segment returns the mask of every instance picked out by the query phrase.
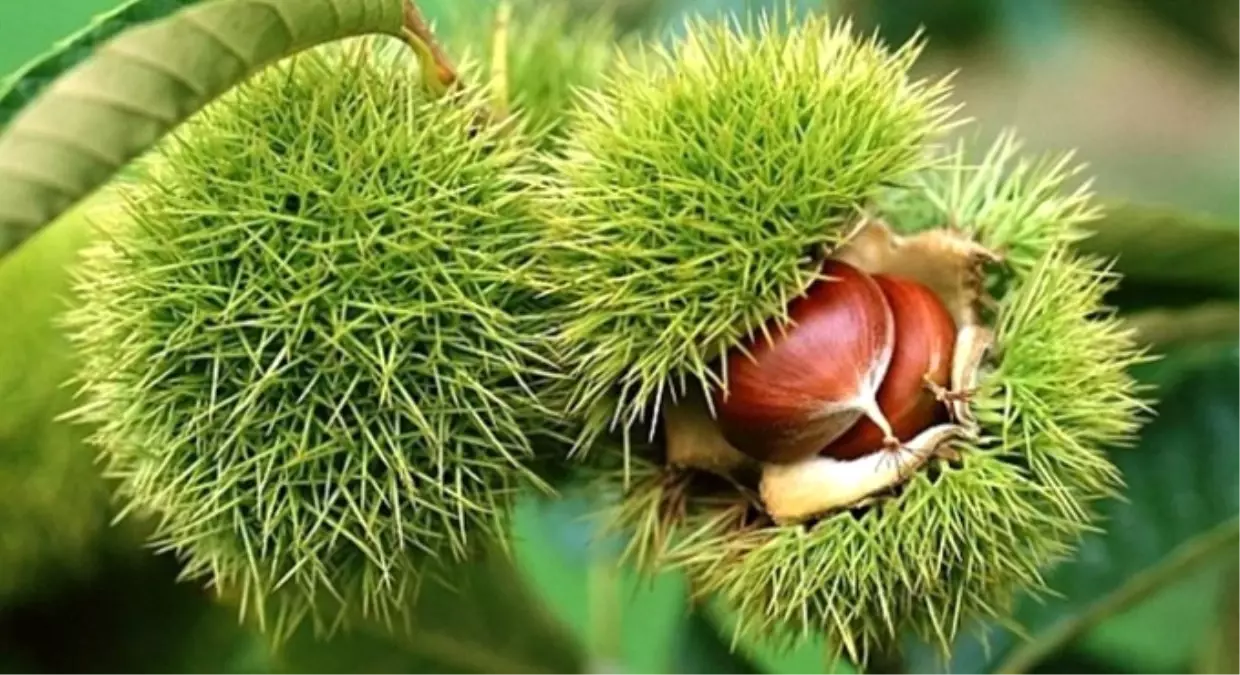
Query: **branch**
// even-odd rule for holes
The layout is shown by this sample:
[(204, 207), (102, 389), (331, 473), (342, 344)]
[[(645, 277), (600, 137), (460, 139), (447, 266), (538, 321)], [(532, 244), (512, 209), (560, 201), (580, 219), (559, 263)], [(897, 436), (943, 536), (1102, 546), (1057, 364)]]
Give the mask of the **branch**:
[(1173, 581), (1184, 578), (1192, 569), (1228, 549), (1234, 551), (1240, 535), (1237, 519), (1233, 518), (1200, 536), (1182, 544), (1161, 564), (1132, 576), (1124, 586), (1090, 606), (1084, 613), (1063, 619), (1036, 639), (1012, 651), (993, 672), (998, 673), (1027, 673), (1051, 653), (1083, 634), (1102, 620), (1126, 610)]
[(1159, 308), (1135, 313), (1126, 317), (1126, 323), (1136, 331), (1138, 340), (1143, 344), (1164, 348), (1181, 343), (1228, 339), (1235, 339), (1240, 323), (1240, 306), (1234, 301), (1214, 301), (1182, 309)]
[(451, 89), (459, 80), (457, 72), (451, 61), (436, 40), (433, 34), (413, 0), (405, 0), (403, 7), (403, 18), (402, 37), (418, 54), (424, 67), (424, 76), (428, 87), (434, 92), (441, 95)]

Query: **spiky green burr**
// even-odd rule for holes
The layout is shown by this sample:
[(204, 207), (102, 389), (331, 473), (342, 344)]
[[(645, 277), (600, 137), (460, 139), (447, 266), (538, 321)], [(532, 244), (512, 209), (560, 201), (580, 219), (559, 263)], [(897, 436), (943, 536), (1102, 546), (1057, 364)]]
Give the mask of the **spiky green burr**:
[[(545, 285), (563, 299), (565, 308), (558, 338), (575, 384), (570, 409), (609, 412), (614, 423), (626, 428), (646, 418), (672, 387), (718, 384), (707, 364), (741, 336), (783, 312), (788, 300), (816, 275), (812, 257), (843, 238), (846, 220), (886, 185), (905, 179), (928, 162), (927, 146), (950, 124), (945, 82), (912, 81), (906, 72), (921, 48), (915, 41), (895, 50), (852, 35), (850, 26), (815, 17), (792, 26), (768, 18), (741, 26), (698, 20), (690, 21), (685, 38), (666, 48), (653, 45), (619, 62), (596, 91), (586, 95), (570, 116), (563, 152), (549, 159), (549, 183), (542, 192), (544, 217), (549, 223)], [(608, 416), (595, 416), (594, 430), (607, 424)]]
[[(565, 302), (558, 337), (575, 385), (569, 409), (593, 421), (592, 432), (650, 425), (649, 443), (595, 448), (591, 471), (614, 499), (611, 522), (631, 534), (629, 553), (645, 568), (684, 570), (699, 595), (719, 598), (735, 611), (742, 633), (780, 643), (823, 634), (834, 647), (860, 660), (892, 650), (910, 633), (944, 647), (973, 618), (1005, 618), (1017, 591), (1043, 591), (1042, 576), (1093, 525), (1092, 504), (1116, 491), (1120, 481), (1104, 450), (1130, 440), (1139, 424), (1140, 393), (1125, 370), (1143, 357), (1119, 323), (1105, 312), (1104, 295), (1115, 282), (1100, 261), (1074, 256), (1069, 247), (1094, 213), (1087, 192), (1065, 190), (1073, 170), (1067, 158), (1026, 162), (1009, 136), (998, 142), (979, 164), (934, 145), (951, 122), (945, 82), (911, 82), (908, 73), (920, 45), (911, 43), (893, 51), (851, 35), (848, 26), (816, 17), (791, 28), (768, 21), (739, 26), (695, 20), (677, 44), (625, 62), (572, 115), (563, 153), (548, 160), (552, 176), (539, 186), (550, 235), (540, 281)], [(979, 433), (905, 479), (894, 493), (802, 523), (778, 525), (767, 515), (755, 483), (740, 471), (729, 482), (695, 469), (670, 468), (657, 423), (659, 406), (695, 387), (710, 392), (727, 386), (714, 366), (718, 356), (767, 322), (784, 319), (788, 301), (813, 279), (820, 261), (844, 243), (861, 212), (905, 234), (948, 226), (1004, 260), (985, 280), (992, 301), (981, 313), (996, 338), (969, 404)]]
[(327, 625), (354, 611), (384, 618), (406, 606), (427, 556), (451, 560), (503, 536), (510, 500), (523, 486), (546, 487), (537, 468), (539, 446), (556, 440), (557, 421), (536, 395), (557, 374), (536, 340), (542, 329), (531, 322), (538, 301), (522, 278), (537, 231), (516, 185), (530, 148), (518, 122), (486, 124), (486, 94), (470, 84), (439, 100), (425, 92), (414, 57), (386, 42), (363, 40), (316, 49), (267, 70), (198, 116), (151, 159), (149, 175), (128, 194), (127, 217), (82, 259), (77, 286), (85, 303), (67, 318), (85, 364), (79, 378), (85, 397), (78, 417), (100, 425), (92, 440), (102, 448), (129, 508), (158, 517), (157, 543), (184, 558), (186, 576), (205, 579), (238, 598), (246, 610), (288, 628), (307, 615)]
[(957, 444), (958, 460), (936, 459), (893, 494), (861, 508), (839, 510), (806, 524), (779, 526), (768, 520), (754, 491), (701, 474), (668, 470), (654, 444), (636, 453), (628, 487), (619, 457), (596, 475), (616, 501), (608, 516), (612, 524), (632, 534), (628, 555), (647, 569), (684, 569), (698, 594), (719, 598), (736, 613), (739, 631), (753, 638), (785, 645), (810, 635), (823, 635), (833, 647), (859, 660), (893, 650), (910, 634), (944, 648), (976, 619), (1007, 620), (1017, 592), (1045, 593), (1043, 572), (1073, 552), (1080, 535), (1095, 526), (1093, 504), (1119, 490), (1122, 480), (1105, 453), (1132, 440), (1141, 422), (1142, 392), (1126, 371), (1144, 357), (1121, 322), (1107, 311), (1104, 295), (1117, 282), (1100, 260), (1074, 255), (1069, 244), (1082, 236), (1081, 225), (1097, 215), (1085, 190), (1065, 187), (1074, 170), (1066, 157), (1028, 162), (1011, 136), (1004, 136), (978, 163), (961, 150), (876, 199), (871, 211), (900, 232), (911, 233), (950, 224), (981, 244), (1007, 255), (987, 281), (995, 302), (987, 316), (997, 338), (969, 404), (981, 427), (977, 439)]

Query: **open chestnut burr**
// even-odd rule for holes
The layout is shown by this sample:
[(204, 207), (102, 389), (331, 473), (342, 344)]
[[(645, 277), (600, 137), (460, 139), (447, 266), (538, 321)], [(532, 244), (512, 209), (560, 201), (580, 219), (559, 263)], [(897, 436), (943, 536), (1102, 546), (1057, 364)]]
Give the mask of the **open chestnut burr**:
[(980, 323), (982, 264), (999, 257), (953, 230), (938, 229), (903, 238), (877, 220), (864, 220), (822, 265), (822, 275), (788, 306), (787, 321), (772, 322), (721, 357), (724, 386), (709, 396), (690, 396), (665, 407), (669, 463), (728, 475), (748, 464), (761, 468), (760, 492), (765, 510), (777, 522), (797, 522), (837, 509), (859, 505), (906, 479), (931, 457), (954, 455), (953, 442), (977, 433), (967, 402), (993, 334)]

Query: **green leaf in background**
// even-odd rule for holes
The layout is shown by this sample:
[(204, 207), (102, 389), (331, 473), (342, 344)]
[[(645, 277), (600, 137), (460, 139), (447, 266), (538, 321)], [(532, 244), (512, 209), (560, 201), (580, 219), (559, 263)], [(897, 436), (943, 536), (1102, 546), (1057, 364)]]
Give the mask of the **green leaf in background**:
[(691, 611), (685, 619), (683, 632), (675, 653), (675, 669), (670, 672), (683, 673), (695, 673), (748, 674), (765, 672), (743, 654), (739, 653), (723, 640), (717, 627), (706, 614), (700, 611)]
[[(1116, 672), (1190, 672), (1193, 663), (1201, 660), (1213, 646), (1222, 622), (1227, 578), (1235, 579), (1235, 551), (1231, 561), (1225, 554), (1200, 566), (1179, 580), (1166, 584), (1140, 603), (1109, 618), (1068, 647), (1070, 653), (1107, 665)], [(1039, 663), (1038, 671), (1048, 673), (1056, 658)], [(1233, 672), (1229, 670), (1210, 669), (1202, 672)]]
[(94, 451), (82, 442), (88, 429), (57, 421), (57, 417), (72, 408), (73, 391), (63, 386), (77, 364), (56, 320), (70, 301), (69, 267), (79, 250), (90, 241), (92, 231), (87, 217), (99, 215), (109, 207), (103, 195), (68, 213), (15, 254), (0, 260), (0, 296), (5, 300), (0, 312), (0, 599), (40, 594), (57, 585), (64, 574), (88, 571), (109, 528), (108, 490), (96, 467)]
[(90, 56), (102, 43), (131, 27), (164, 17), (199, 0), (129, 0), (107, 13), (94, 17), (86, 27), (56, 43), (49, 51), (26, 64), (18, 70), (0, 81), (0, 130), (24, 107), (31, 102), (56, 78)]
[(845, 675), (859, 672), (855, 666), (835, 653), (839, 650), (834, 649), (821, 637), (803, 639), (793, 646), (768, 644), (753, 641), (737, 634), (738, 621), (735, 612), (720, 602), (713, 602), (705, 613), (722, 637), (723, 644), (732, 649), (732, 637), (736, 636), (737, 643), (734, 648), (743, 658), (757, 666), (760, 672), (788, 675), (811, 672)]
[(505, 555), (492, 555), (483, 560), (457, 564), (444, 571), (439, 581), (427, 580), (422, 587), (410, 625), (390, 635), (376, 626), (372, 634), (354, 630), (325, 641), (304, 630), (274, 656), (275, 672), (298, 673), (383, 672), (460, 673), (585, 673), (587, 658), (567, 627), (554, 616)]
[(725, 645), (722, 653), (700, 651), (719, 647), (700, 623), (702, 617), (687, 610), (684, 578), (667, 573), (651, 580), (618, 565), (619, 548), (613, 540), (602, 537), (590, 518), (593, 503), (587, 496), (571, 492), (556, 500), (528, 499), (519, 505), (514, 523), (515, 555), (525, 575), (563, 621), (572, 628), (578, 639), (589, 647), (592, 672), (746, 672), (742, 660), (734, 660)]
[(1077, 244), (1080, 251), (1115, 259), (1114, 269), (1124, 277), (1121, 293), (1123, 306), (1178, 305), (1194, 303), (1207, 298), (1235, 298), (1240, 284), (1240, 229), (1235, 224), (1219, 222), (1207, 216), (1184, 213), (1167, 208), (1129, 204), (1115, 204), (1107, 207), (1103, 218), (1089, 225), (1092, 236)]
[(515, 553), (526, 576), (559, 615), (590, 648), (593, 672), (737, 673), (791, 674), (808, 672), (855, 673), (842, 662), (827, 663), (828, 647), (820, 640), (811, 640), (790, 651), (743, 641), (732, 644), (734, 621), (724, 608), (714, 603), (695, 606), (689, 602), (684, 575), (666, 572), (652, 579), (620, 562), (621, 542), (604, 535), (590, 516), (600, 508), (586, 495), (571, 493), (559, 500), (529, 499), (519, 507), (515, 523)]
[(392, 632), (377, 626), (321, 638), (306, 627), (275, 651), (263, 635), (238, 621), (237, 609), (198, 586), (177, 581), (179, 566), (171, 556), (145, 556), (113, 563), (95, 583), (81, 585), (37, 603), (9, 607), (0, 614), (0, 651), (38, 672), (381, 673), (412, 672), (439, 673), (585, 673), (585, 657), (563, 624), (548, 614), (514, 568), (497, 555), (489, 561), (448, 569), (443, 583), (427, 582), (415, 613), (415, 623)]
[(197, 111), (268, 63), (320, 44), (362, 34), (402, 35), (405, 4), (400, 0), (219, 0), (193, 5), (163, 19), (133, 28), (104, 43), (87, 59), (54, 81), (0, 132), (0, 254), (6, 252), (106, 182), (109, 178)]
[[(1235, 552), (1240, 535), (1237, 523), (1240, 457), (1237, 453), (1240, 359), (1235, 342), (1219, 345), (1197, 345), (1172, 352), (1167, 359), (1141, 368), (1141, 380), (1157, 384), (1157, 417), (1147, 426), (1137, 448), (1116, 450), (1114, 457), (1127, 483), (1124, 500), (1105, 503), (1103, 530), (1084, 539), (1078, 555), (1052, 571), (1048, 584), (1063, 597), (1023, 601), (1016, 618), (1030, 635), (1027, 641), (992, 626), (982, 640), (972, 637), (958, 641), (949, 668), (956, 673), (1029, 672), (1045, 659), (1079, 639), (1105, 619), (1129, 609), (1166, 586), (1206, 569), (1221, 556)], [(911, 650), (913, 672), (939, 672), (942, 667), (928, 650)], [(1172, 634), (1179, 626), (1169, 621), (1161, 629)]]

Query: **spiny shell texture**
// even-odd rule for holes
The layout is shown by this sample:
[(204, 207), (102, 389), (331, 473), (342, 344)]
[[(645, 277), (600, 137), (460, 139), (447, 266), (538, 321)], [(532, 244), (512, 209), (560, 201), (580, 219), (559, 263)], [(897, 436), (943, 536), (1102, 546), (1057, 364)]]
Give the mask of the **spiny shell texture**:
[(1003, 136), (978, 163), (962, 148), (902, 188), (893, 188), (877, 200), (872, 210), (899, 232), (912, 233), (949, 224), (988, 249), (1005, 253), (1003, 262), (985, 278), (994, 304), (983, 309), (982, 323), (993, 327), (995, 340), (967, 406), (978, 425), (977, 437), (955, 442), (955, 459), (936, 459), (910, 476), (899, 489), (857, 508), (839, 510), (807, 523), (779, 526), (766, 517), (751, 482), (728, 483), (700, 472), (666, 469), (658, 443), (635, 453), (632, 466), (597, 470), (601, 485), (617, 500), (608, 512), (611, 524), (631, 535), (629, 554), (645, 568), (684, 570), (697, 593), (718, 598), (735, 611), (742, 634), (783, 644), (811, 635), (825, 635), (832, 647), (861, 660), (911, 633), (945, 649), (972, 619), (1004, 617), (1018, 591), (1044, 592), (1043, 571), (1070, 553), (1081, 534), (1094, 525), (1092, 505), (1117, 491), (1121, 481), (1106, 452), (1131, 441), (1141, 422), (1143, 400), (1127, 369), (1144, 358), (1126, 329), (1105, 310), (1104, 297), (1115, 281), (1100, 261), (1073, 254), (1070, 243), (1080, 237), (1080, 226), (1096, 214), (1086, 189), (1066, 190), (1071, 173), (1062, 158), (1028, 162), (1011, 136)]
[(329, 625), (353, 611), (384, 617), (407, 606), (426, 556), (459, 557), (503, 533), (509, 502), (520, 487), (544, 485), (535, 469), (538, 446), (557, 433), (556, 417), (539, 403), (535, 392), (555, 373), (530, 337), (541, 331), (528, 323), (537, 301), (521, 280), (526, 254), (536, 235), (515, 181), (530, 150), (519, 127), (478, 126), (485, 99), (471, 88), (441, 100), (430, 100), (420, 86), (412, 56), (363, 39), (314, 50), (269, 69), (204, 112), (163, 148), (129, 195), (128, 215), (81, 262), (78, 288), (85, 302), (68, 319), (84, 361), (80, 418), (100, 425), (95, 437), (129, 507), (158, 517), (157, 543), (185, 558), (186, 571), (240, 597), (243, 608), (288, 628), (307, 615)]
[(818, 274), (813, 256), (842, 238), (846, 221), (887, 183), (907, 176), (927, 162), (925, 147), (950, 123), (944, 83), (911, 81), (906, 72), (921, 46), (912, 42), (894, 51), (852, 35), (849, 25), (833, 25), (817, 17), (789, 26), (773, 18), (742, 26), (696, 21), (687, 26), (687, 36), (668, 48), (650, 46), (619, 62), (597, 91), (584, 95), (570, 119), (562, 151), (548, 157), (549, 177), (540, 183), (541, 214), (548, 223), (542, 284), (564, 304), (557, 337), (574, 385), (570, 410), (589, 411), (593, 433), (611, 425), (625, 428), (650, 420), (660, 404), (688, 384), (709, 390), (719, 383), (709, 364), (741, 336), (784, 314), (789, 299)]

